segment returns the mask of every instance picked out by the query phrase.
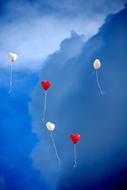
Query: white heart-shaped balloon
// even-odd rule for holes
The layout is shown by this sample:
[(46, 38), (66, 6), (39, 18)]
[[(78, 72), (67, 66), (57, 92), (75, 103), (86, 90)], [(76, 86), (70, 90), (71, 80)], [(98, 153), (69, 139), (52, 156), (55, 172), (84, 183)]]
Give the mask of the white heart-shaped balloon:
[(9, 61), (14, 62), (15, 62), (18, 56), (16, 55), (18, 54), (13, 53), (9, 53), (8, 57)]
[(95, 59), (94, 64), (93, 62), (93, 66), (95, 70), (99, 70), (101, 66), (101, 63), (99, 59)]
[(48, 122), (47, 121), (46, 126), (49, 131), (53, 131), (55, 128), (55, 124), (51, 123), (52, 122)]

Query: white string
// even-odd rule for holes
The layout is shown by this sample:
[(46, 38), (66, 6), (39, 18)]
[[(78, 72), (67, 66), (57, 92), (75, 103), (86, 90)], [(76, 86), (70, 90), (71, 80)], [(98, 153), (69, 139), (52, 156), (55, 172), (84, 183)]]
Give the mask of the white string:
[(45, 119), (45, 113), (47, 105), (47, 91), (44, 91), (44, 107), (42, 120), (43, 122)]
[(10, 83), (9, 90), (9, 94), (11, 94), (12, 88), (12, 79), (13, 69), (12, 71), (13, 62), (11, 62), (10, 73)]
[(58, 154), (56, 146), (54, 140), (52, 132), (50, 132), (52, 142), (56, 156), (58, 161), (58, 165), (60, 166), (60, 158)]
[(96, 79), (98, 87), (100, 91), (100, 94), (103, 95), (104, 95), (104, 93), (101, 88), (99, 81), (98, 75), (98, 71), (96, 71)]
[(72, 167), (76, 168), (77, 166), (77, 159), (76, 148), (76, 144), (74, 142), (74, 166)]

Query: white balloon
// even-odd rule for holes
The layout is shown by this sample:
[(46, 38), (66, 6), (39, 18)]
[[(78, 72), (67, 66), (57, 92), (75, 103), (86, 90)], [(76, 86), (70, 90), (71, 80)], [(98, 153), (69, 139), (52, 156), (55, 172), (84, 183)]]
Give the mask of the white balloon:
[(16, 55), (18, 54), (13, 53), (9, 53), (8, 57), (9, 61), (14, 62), (15, 62), (18, 56)]
[(55, 128), (55, 124), (51, 123), (52, 122), (48, 122), (47, 121), (46, 126), (49, 131), (53, 131)]
[(94, 64), (93, 62), (93, 66), (95, 70), (99, 70), (101, 66), (101, 63), (99, 59), (95, 59)]

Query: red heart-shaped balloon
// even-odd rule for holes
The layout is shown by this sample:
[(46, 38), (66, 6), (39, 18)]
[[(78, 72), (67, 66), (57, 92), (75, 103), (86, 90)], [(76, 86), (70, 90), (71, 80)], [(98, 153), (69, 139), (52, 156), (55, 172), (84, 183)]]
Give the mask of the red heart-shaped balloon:
[(70, 138), (73, 143), (77, 143), (80, 139), (80, 134), (72, 134), (71, 133)]
[(43, 89), (46, 90), (51, 86), (51, 82), (49, 81), (42, 81), (41, 84)]

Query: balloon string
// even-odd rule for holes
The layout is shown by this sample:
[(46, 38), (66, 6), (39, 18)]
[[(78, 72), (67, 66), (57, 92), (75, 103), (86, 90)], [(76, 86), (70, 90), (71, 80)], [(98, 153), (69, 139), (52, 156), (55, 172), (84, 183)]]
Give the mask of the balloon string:
[(10, 81), (9, 94), (11, 93), (12, 89), (12, 76), (13, 72), (12, 69), (13, 63), (11, 62), (10, 75)]
[(58, 154), (56, 146), (54, 140), (52, 132), (50, 132), (52, 142), (54, 149), (58, 162), (58, 163), (60, 167), (60, 158)]
[(44, 105), (43, 116), (42, 121), (46, 120), (45, 119), (45, 113), (47, 105), (47, 91), (45, 91), (44, 94)]
[(76, 148), (76, 144), (74, 142), (74, 166), (72, 167), (76, 168), (77, 166), (77, 161)]
[(98, 74), (97, 70), (96, 73), (96, 79), (98, 87), (100, 91), (101, 95), (105, 94), (104, 93), (101, 88), (99, 81)]

